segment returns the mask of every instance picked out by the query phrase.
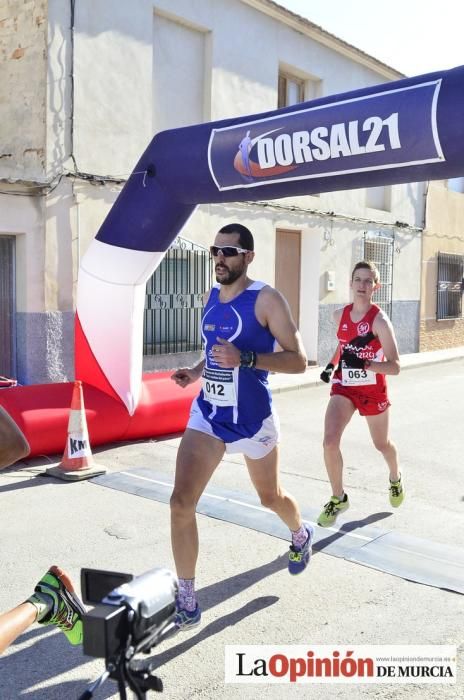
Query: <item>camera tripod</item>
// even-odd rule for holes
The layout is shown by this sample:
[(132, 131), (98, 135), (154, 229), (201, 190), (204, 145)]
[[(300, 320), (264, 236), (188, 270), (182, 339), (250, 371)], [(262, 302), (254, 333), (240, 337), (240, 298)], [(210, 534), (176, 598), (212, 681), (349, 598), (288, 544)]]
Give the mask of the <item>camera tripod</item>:
[(170, 637), (178, 631), (175, 624), (171, 623), (161, 631), (157, 631), (143, 640), (135, 648), (131, 643), (131, 636), (128, 637), (125, 647), (119, 653), (117, 657), (106, 660), (106, 669), (102, 675), (88, 687), (86, 691), (80, 696), (79, 700), (87, 700), (93, 697), (95, 692), (110, 678), (117, 681), (120, 700), (127, 700), (126, 685), (133, 692), (137, 700), (146, 700), (148, 691), (163, 692), (163, 684), (161, 678), (152, 673), (155, 667), (153, 661), (149, 659), (145, 661), (135, 659), (135, 655), (141, 653), (147, 654), (159, 643)]

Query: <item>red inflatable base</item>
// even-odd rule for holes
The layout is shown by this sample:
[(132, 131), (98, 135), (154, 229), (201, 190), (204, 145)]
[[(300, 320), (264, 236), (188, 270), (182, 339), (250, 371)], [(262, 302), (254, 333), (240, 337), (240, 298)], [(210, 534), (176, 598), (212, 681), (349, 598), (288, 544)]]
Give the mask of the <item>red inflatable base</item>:
[[(83, 390), (85, 409), (91, 447), (115, 441), (126, 441), (160, 436), (183, 431), (186, 425), (192, 400), (199, 393), (199, 382), (182, 389), (170, 379), (172, 372), (144, 374), (140, 399), (136, 412), (131, 417), (122, 403), (94, 386), (84, 383)], [(0, 391), (0, 403), (16, 422), (26, 436), (31, 448), (30, 456), (59, 453), (63, 452), (66, 442), (73, 383), (59, 383), (9, 388)]]

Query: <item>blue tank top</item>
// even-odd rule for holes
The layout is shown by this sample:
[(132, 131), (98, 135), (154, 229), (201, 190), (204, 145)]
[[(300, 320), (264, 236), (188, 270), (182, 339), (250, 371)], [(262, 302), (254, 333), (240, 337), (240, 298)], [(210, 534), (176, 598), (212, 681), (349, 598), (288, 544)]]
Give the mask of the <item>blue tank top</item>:
[(269, 371), (238, 367), (227, 369), (219, 367), (212, 358), (212, 346), (217, 343), (217, 337), (225, 338), (241, 351), (249, 350), (258, 353), (270, 353), (274, 351), (275, 340), (268, 328), (263, 327), (255, 316), (255, 304), (260, 290), (266, 285), (262, 282), (253, 282), (249, 287), (229, 302), (221, 302), (219, 298), (220, 284), (214, 285), (210, 292), (209, 298), (203, 312), (201, 326), (205, 355), (205, 363), (202, 381), (203, 388), (198, 398), (198, 405), (205, 418), (223, 423), (231, 423), (240, 424), (261, 422), (271, 414), (272, 401), (267, 379)]

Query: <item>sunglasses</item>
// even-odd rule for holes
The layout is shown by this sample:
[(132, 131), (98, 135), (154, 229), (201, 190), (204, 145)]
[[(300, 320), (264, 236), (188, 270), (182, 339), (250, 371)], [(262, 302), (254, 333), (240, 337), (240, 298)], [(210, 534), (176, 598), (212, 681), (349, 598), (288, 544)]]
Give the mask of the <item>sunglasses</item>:
[(212, 256), (217, 257), (221, 251), (224, 257), (233, 257), (238, 255), (238, 254), (250, 252), (246, 249), (234, 246), (223, 246), (223, 247), (212, 245), (210, 248), (210, 252)]

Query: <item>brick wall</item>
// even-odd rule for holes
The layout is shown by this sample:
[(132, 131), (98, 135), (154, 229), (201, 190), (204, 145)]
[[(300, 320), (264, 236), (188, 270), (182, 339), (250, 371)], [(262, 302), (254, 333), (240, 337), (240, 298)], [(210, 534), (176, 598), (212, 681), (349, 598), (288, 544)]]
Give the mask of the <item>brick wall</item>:
[(426, 351), (444, 349), (461, 346), (464, 346), (464, 318), (460, 319), (439, 321), (431, 320), (422, 320), (420, 324), (420, 337), (419, 341), (420, 347), (420, 351)]

